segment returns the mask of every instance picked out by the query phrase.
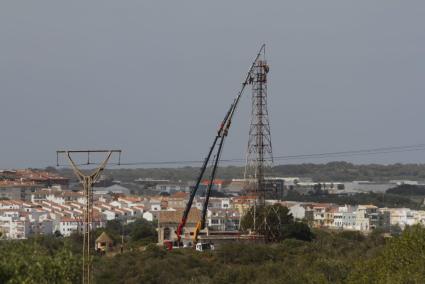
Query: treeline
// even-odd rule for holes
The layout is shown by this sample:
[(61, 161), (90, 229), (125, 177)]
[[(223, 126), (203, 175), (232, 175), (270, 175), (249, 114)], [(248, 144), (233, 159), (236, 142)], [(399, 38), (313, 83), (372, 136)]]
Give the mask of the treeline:
[(405, 195), (400, 195), (393, 193), (387, 193), (383, 194), (370, 192), (371, 193), (358, 193), (350, 195), (321, 194), (307, 195), (303, 195), (291, 189), (285, 197), (285, 200), (289, 201), (310, 202), (327, 203), (331, 203), (343, 205), (348, 204), (348, 205), (371, 204), (380, 207), (401, 208), (405, 208), (418, 209), (422, 208), (422, 202), (416, 201), (409, 198)]
[(324, 164), (312, 164), (286, 165), (281, 165), (274, 167), (273, 172), (278, 175), (305, 177), (312, 177), (314, 181), (330, 181), (328, 180), (339, 181), (367, 180), (374, 181), (385, 181), (397, 179), (411, 179), (418, 180), (425, 179), (425, 164), (399, 164), (383, 165), (377, 164), (357, 165), (345, 162), (332, 162)]
[[(377, 164), (357, 165), (345, 162), (331, 162), (324, 164), (316, 164), (310, 163), (306, 164), (286, 165), (278, 165), (274, 167), (269, 171), (269, 175), (274, 176), (282, 176), (309, 177), (316, 181), (350, 181), (357, 180), (386, 181), (394, 179), (402, 179), (425, 180), (425, 164), (403, 164), (381, 165)], [(197, 176), (199, 172), (199, 167), (182, 167), (178, 168), (148, 168), (126, 169), (109, 169), (104, 172), (119, 180), (126, 182), (139, 178), (148, 178), (178, 180), (187, 181), (194, 180)], [(219, 169), (217, 177), (225, 179), (238, 178), (243, 178), (244, 167), (232, 166), (226, 166)], [(60, 173), (73, 178), (73, 171), (61, 169)], [(48, 169), (53, 170), (53, 168)]]
[(385, 192), (388, 194), (395, 194), (407, 196), (425, 196), (425, 186), (414, 185), (410, 185), (404, 184), (406, 185), (401, 185), (394, 188), (389, 189)]

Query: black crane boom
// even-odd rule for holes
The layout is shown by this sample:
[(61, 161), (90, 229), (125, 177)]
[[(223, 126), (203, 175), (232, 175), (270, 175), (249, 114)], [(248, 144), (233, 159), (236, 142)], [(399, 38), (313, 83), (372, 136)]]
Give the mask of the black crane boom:
[(200, 170), (200, 172), (195, 184), (190, 193), (189, 199), (186, 205), (181, 221), (178, 226), (176, 231), (177, 239), (177, 243), (180, 244), (183, 229), (186, 224), (189, 213), (193, 203), (194, 198), (198, 189), (214, 150), (217, 146), (217, 142), (220, 140), (213, 166), (203, 205), (201, 220), (198, 222), (194, 236), (195, 244), (196, 242), (199, 231), (205, 227), (205, 221), (211, 189), (215, 178), (216, 170), (217, 169), (224, 143), (231, 125), (232, 119), (246, 86), (252, 82), (252, 72), (255, 65), (265, 48), (265, 44), (263, 44), (260, 49), (247, 74), (241, 88), (226, 114), (219, 128), (212, 144)]

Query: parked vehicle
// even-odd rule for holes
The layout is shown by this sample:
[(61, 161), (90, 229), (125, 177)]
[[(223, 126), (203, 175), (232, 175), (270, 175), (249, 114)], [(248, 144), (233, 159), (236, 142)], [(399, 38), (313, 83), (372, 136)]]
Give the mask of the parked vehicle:
[(215, 249), (214, 244), (209, 242), (210, 243), (206, 243), (198, 242), (195, 247), (196, 251), (200, 251), (200, 252), (209, 250), (213, 250)]

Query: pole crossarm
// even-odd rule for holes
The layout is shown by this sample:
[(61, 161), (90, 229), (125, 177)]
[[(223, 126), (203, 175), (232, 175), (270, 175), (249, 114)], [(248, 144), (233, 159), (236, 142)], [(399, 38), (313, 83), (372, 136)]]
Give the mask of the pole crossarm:
[[(74, 153), (78, 154), (82, 154), (86, 153), (87, 155), (87, 162), (83, 164), (78, 164), (81, 165), (86, 165), (97, 164), (90, 161), (90, 154), (93, 153), (117, 153), (118, 155), (118, 161), (117, 165), (121, 165), (121, 156), (122, 150), (113, 149), (115, 150), (113, 150), (60, 150), (56, 151), (57, 155), (57, 166), (60, 166), (59, 161), (59, 156), (62, 154), (66, 155), (70, 161), (71, 161), (70, 154)], [(76, 163), (72, 162), (71, 163), (71, 165), (76, 167), (77, 165)]]

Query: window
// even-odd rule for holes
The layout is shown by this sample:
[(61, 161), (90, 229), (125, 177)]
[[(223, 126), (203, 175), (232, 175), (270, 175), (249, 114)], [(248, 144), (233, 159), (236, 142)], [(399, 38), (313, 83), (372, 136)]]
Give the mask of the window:
[(164, 240), (169, 240), (171, 237), (171, 232), (170, 228), (166, 227), (165, 229), (164, 227)]

